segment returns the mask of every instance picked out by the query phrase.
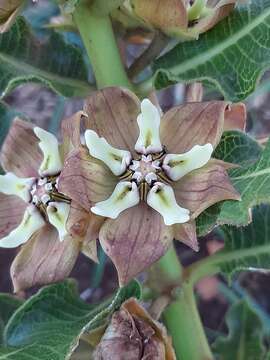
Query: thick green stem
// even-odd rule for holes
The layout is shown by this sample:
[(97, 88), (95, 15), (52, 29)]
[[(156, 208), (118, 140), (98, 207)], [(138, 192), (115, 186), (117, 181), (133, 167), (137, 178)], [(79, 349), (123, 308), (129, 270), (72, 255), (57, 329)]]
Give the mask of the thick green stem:
[(166, 326), (172, 337), (173, 343), (177, 358), (183, 360), (212, 360), (213, 356), (209, 347), (201, 321), (194, 296), (193, 289), (191, 285), (187, 283), (183, 285), (181, 293), (178, 300), (170, 304), (164, 312), (163, 314)]
[(74, 14), (74, 20), (78, 28), (85, 47), (93, 68), (98, 88), (102, 88), (108, 86), (123, 86), (132, 89), (132, 86), (127, 76), (123, 65), (121, 59), (116, 41), (114, 35), (110, 19), (108, 15), (101, 15), (96, 12), (90, 7), (84, 4), (78, 5)]
[[(168, 330), (172, 338), (175, 351), (178, 359), (185, 360), (208, 360), (213, 359), (204, 331), (198, 311), (193, 291), (193, 285), (189, 282), (184, 282), (181, 288), (181, 293), (177, 295), (177, 300), (170, 304), (163, 313), (163, 316)], [(173, 246), (172, 246), (166, 254), (154, 265), (153, 269), (158, 276), (160, 287), (166, 289), (166, 284), (168, 285), (180, 283), (184, 275), (177, 255)]]

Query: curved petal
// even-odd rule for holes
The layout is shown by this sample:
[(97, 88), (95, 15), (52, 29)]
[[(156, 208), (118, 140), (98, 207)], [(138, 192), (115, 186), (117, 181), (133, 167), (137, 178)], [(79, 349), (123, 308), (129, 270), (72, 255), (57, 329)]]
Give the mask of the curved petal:
[(156, 182), (148, 193), (147, 198), (147, 204), (155, 210), (162, 215), (165, 224), (169, 226), (178, 223), (182, 224), (190, 220), (189, 210), (181, 207), (177, 204), (175, 197), (174, 192), (171, 186), (163, 184), (165, 183)]
[(125, 211), (115, 220), (108, 219), (101, 228), (99, 236), (100, 242), (105, 252), (111, 259), (116, 267), (120, 285), (128, 283), (132, 278), (136, 276), (155, 262), (166, 252), (173, 238), (173, 228), (165, 225), (163, 219), (159, 214), (144, 203)]
[(189, 151), (194, 145), (203, 145), (210, 143), (215, 148), (219, 142), (223, 131), (224, 121), (224, 113), (228, 106), (228, 102), (218, 101), (211, 101), (213, 102), (195, 103), (190, 103), (175, 107), (168, 111), (163, 117), (161, 123), (161, 137), (163, 145), (165, 145), (168, 153), (176, 153), (180, 154)]
[(9, 248), (14, 248), (19, 246), (25, 243), (39, 230), (46, 224), (45, 220), (35, 206), (29, 204), (24, 213), (21, 223), (13, 230), (6, 236), (0, 240), (0, 247)]
[(50, 176), (58, 174), (62, 168), (62, 161), (59, 150), (59, 146), (57, 138), (54, 135), (39, 127), (34, 127), (33, 131), (39, 139), (39, 147), (43, 154), (43, 160), (39, 167), (39, 174), (42, 176)]
[(95, 131), (91, 130), (86, 130), (85, 135), (84, 134), (87, 147), (91, 156), (105, 163), (108, 168), (112, 171), (114, 175), (119, 176), (124, 174), (127, 168), (131, 161), (131, 155), (129, 151), (125, 150), (120, 150), (111, 146), (106, 140), (105, 138), (99, 137)]
[(245, 131), (246, 125), (246, 120), (247, 116), (246, 112), (246, 108), (245, 104), (241, 103), (236, 103), (238, 104), (233, 104), (228, 107), (225, 112), (224, 131), (231, 130), (238, 130)]
[(149, 99), (144, 99), (141, 104), (141, 112), (138, 116), (137, 121), (139, 128), (140, 133), (135, 145), (135, 150), (139, 153), (147, 155), (153, 153), (158, 153), (162, 151), (162, 146), (160, 140), (160, 113), (157, 107), (153, 105)]
[(140, 111), (140, 101), (133, 93), (125, 89), (114, 87), (109, 87), (92, 94), (86, 101), (85, 107), (84, 109), (88, 116), (88, 117), (85, 121), (86, 128), (94, 130), (100, 137), (103, 137), (114, 147), (129, 151), (134, 153), (134, 146), (138, 137), (139, 131), (137, 123), (137, 117)]
[(183, 243), (188, 246), (195, 251), (199, 251), (199, 246), (197, 237), (196, 232), (196, 224), (194, 220), (192, 222), (192, 220), (184, 224), (176, 224), (173, 226), (174, 230), (174, 234), (175, 240), (177, 240)]
[(124, 181), (118, 183), (115, 188), (113, 192), (109, 198), (101, 202), (95, 204), (91, 209), (94, 214), (99, 215), (103, 217), (107, 217), (112, 219), (116, 219), (119, 215), (121, 213), (125, 210), (132, 207), (137, 205), (140, 201), (140, 196), (139, 191), (137, 185), (133, 182)]
[(63, 139), (62, 145), (61, 145), (63, 156), (64, 159), (74, 148), (78, 148), (80, 146), (81, 142), (81, 130), (80, 132), (81, 127), (82, 119), (88, 115), (82, 111), (78, 111), (78, 112), (74, 114), (70, 117), (62, 120), (61, 125), (61, 131)]
[(69, 236), (65, 241), (61, 242), (59, 240), (57, 231), (51, 225), (47, 225), (33, 236), (22, 248), (16, 257), (11, 267), (11, 275), (15, 292), (17, 292), (34, 286), (47, 284), (63, 280), (70, 274), (79, 253), (80, 244)]
[(79, 149), (72, 151), (69, 157), (65, 161), (63, 170), (62, 170), (59, 178), (58, 187), (59, 191), (65, 194), (78, 203), (85, 209), (89, 211), (92, 206), (97, 202), (102, 201), (111, 195), (118, 180), (103, 163), (98, 160), (91, 157), (87, 149), (81, 146)]
[(193, 170), (200, 168), (206, 164), (210, 160), (213, 150), (212, 144), (206, 144), (202, 146), (196, 144), (192, 149), (187, 152), (183, 154), (167, 154), (164, 158), (162, 167), (171, 180), (176, 181), (178, 180)]
[(8, 235), (12, 231), (21, 223), (25, 210), (28, 205), (22, 200), (16, 196), (10, 196), (0, 193), (0, 239)]
[(210, 161), (208, 164), (201, 168), (193, 171), (174, 184), (175, 195), (178, 203), (193, 212), (192, 217), (194, 219), (203, 211), (207, 208), (216, 203), (225, 200), (240, 200), (240, 196), (231, 183), (228, 175), (223, 166), (214, 161)]
[(15, 118), (9, 131), (2, 148), (0, 157), (1, 163), (6, 172), (11, 172), (15, 173), (18, 177), (39, 177), (38, 169), (42, 161), (43, 157), (38, 145), (39, 140), (34, 133), (32, 124), (18, 118)]

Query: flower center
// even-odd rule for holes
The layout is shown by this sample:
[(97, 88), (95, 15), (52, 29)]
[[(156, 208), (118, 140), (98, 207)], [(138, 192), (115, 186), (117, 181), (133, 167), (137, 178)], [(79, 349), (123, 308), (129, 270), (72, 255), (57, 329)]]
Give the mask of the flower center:
[(142, 155), (140, 160), (132, 160), (130, 167), (129, 165), (129, 170), (131, 170), (133, 174), (132, 175), (132, 179), (134, 180), (139, 184), (143, 182), (147, 182), (150, 187), (153, 183), (153, 182), (157, 181), (157, 177), (156, 172), (160, 170), (160, 162), (157, 160), (153, 160), (152, 155), (147, 155), (149, 156)]
[(32, 195), (30, 202), (34, 205), (46, 216), (46, 209), (50, 202), (60, 201), (63, 202), (70, 203), (70, 199), (61, 193), (58, 192), (58, 176), (52, 176), (50, 177), (41, 177), (36, 179), (30, 191), (31, 197)]

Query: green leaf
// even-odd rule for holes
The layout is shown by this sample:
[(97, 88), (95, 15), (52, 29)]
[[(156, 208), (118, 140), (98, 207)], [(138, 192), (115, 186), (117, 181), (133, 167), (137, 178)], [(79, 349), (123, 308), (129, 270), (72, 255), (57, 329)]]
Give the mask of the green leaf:
[[(213, 157), (224, 161), (236, 164), (243, 166), (247, 166), (253, 163), (259, 159), (262, 153), (262, 148), (256, 141), (246, 134), (242, 132), (238, 131), (226, 131), (223, 135), (219, 144), (214, 152)], [(214, 205), (209, 208), (200, 215), (196, 221), (197, 228), (197, 232), (199, 236), (203, 236), (210, 232), (218, 222), (219, 217), (223, 202)], [(238, 203), (234, 204), (238, 206)]]
[(68, 280), (62, 283), (53, 285), (43, 288), (40, 292), (24, 303), (12, 318), (5, 330), (5, 348), (0, 348), (0, 359), (25, 360), (64, 360), (69, 358), (76, 347), (80, 336), (86, 330), (90, 331), (103, 324), (112, 313), (119, 308), (124, 301), (131, 297), (140, 297), (141, 293), (140, 286), (137, 281), (133, 280), (129, 285), (118, 290), (118, 291), (112, 300), (98, 306), (89, 305), (81, 300), (78, 295), (76, 285), (74, 281)]
[(269, 140), (260, 158), (253, 164), (239, 168), (230, 170), (229, 172), (231, 180), (235, 188), (237, 189), (241, 196), (241, 201), (227, 201), (223, 202), (218, 219), (218, 224), (230, 224), (240, 226), (246, 225), (250, 222), (249, 209), (254, 206), (270, 202), (270, 140)]
[(159, 89), (180, 81), (184, 82), (201, 81), (207, 84), (213, 84), (223, 94), (225, 98), (236, 101), (244, 99), (255, 90), (256, 85), (263, 72), (270, 66), (270, 0), (250, 0), (244, 5), (240, 5), (225, 19), (212, 29), (204, 34), (197, 40), (178, 44), (178, 45), (155, 62), (153, 68), (155, 73), (154, 78), (154, 84)]
[(22, 305), (23, 301), (15, 297), (8, 294), (1, 293), (0, 296), (0, 345), (2, 344), (3, 340), (3, 331), (5, 326), (15, 311)]
[(237, 228), (237, 227), (225, 225), (221, 227), (225, 240), (225, 246), (223, 250), (215, 255), (210, 261), (218, 265), (222, 272), (226, 275), (230, 277), (236, 272), (240, 270), (263, 269), (270, 269), (270, 239), (269, 235), (270, 225), (270, 205), (262, 205), (254, 208), (252, 215), (252, 223), (245, 227)]
[(18, 19), (9, 32), (0, 35), (0, 92), (2, 97), (19, 85), (29, 82), (37, 82), (49, 87), (54, 91), (67, 97), (72, 96), (87, 96), (91, 90), (90, 84), (87, 81), (87, 70), (81, 52), (77, 47), (66, 44), (61, 35), (54, 33), (47, 42), (41, 43), (37, 41), (31, 31), (29, 26), (22, 17)]
[(262, 325), (260, 320), (256, 314), (243, 299), (231, 307), (226, 316), (226, 323), (229, 330), (228, 336), (219, 337), (213, 345), (213, 349), (219, 360), (256, 360), (263, 359), (265, 352), (262, 342)]

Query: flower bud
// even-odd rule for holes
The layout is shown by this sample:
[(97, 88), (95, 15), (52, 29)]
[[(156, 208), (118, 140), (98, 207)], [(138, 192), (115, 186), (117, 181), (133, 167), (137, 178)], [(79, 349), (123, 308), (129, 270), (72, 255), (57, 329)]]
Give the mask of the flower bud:
[(121, 306), (120, 310), (113, 314), (111, 321), (104, 334), (99, 344), (96, 349), (94, 357), (95, 360), (120, 360), (124, 359), (135, 360), (145, 359), (160, 360), (172, 360), (176, 359), (173, 349), (164, 327), (159, 323), (151, 318), (151, 317), (139, 304), (135, 299), (130, 299)]

